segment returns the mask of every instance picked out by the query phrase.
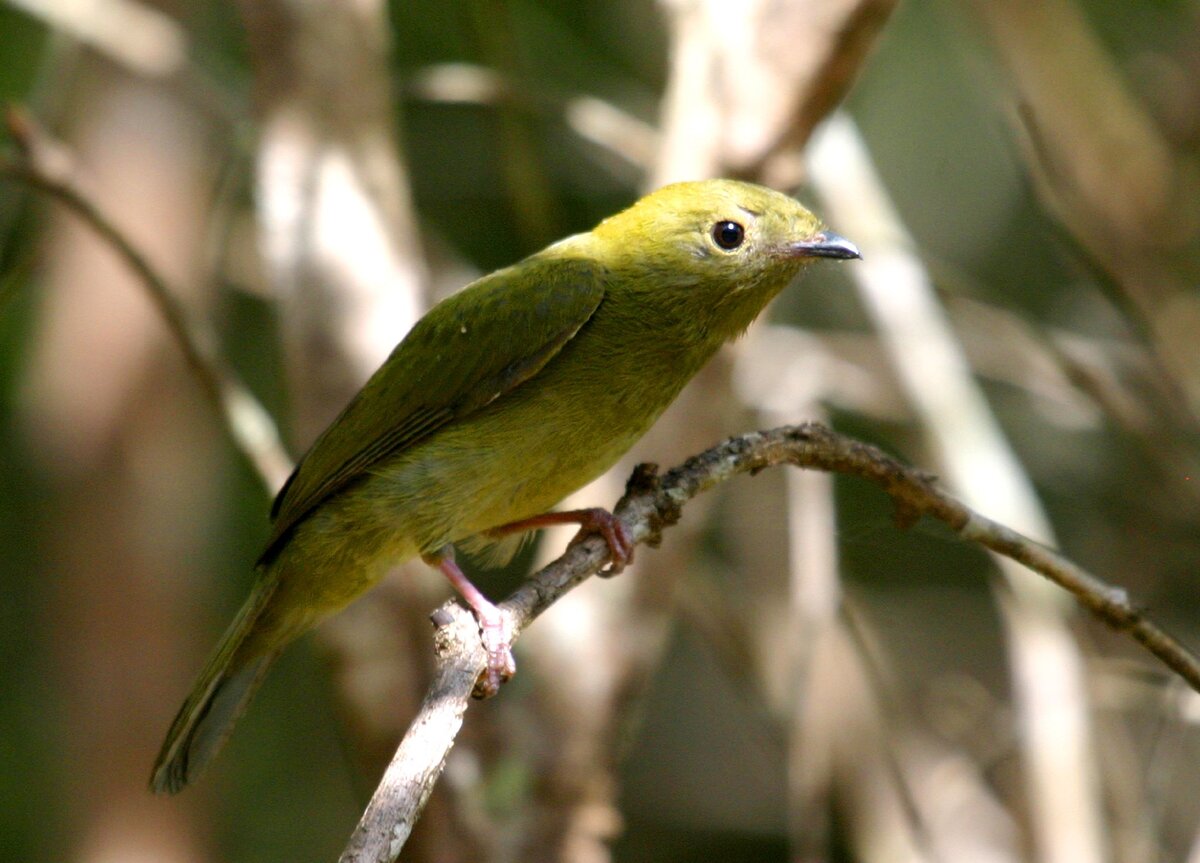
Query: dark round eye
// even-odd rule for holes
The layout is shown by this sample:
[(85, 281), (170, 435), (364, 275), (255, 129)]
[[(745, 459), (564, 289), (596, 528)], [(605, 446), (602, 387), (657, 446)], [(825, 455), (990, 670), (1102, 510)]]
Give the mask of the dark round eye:
[(722, 221), (715, 224), (712, 231), (713, 240), (721, 249), (732, 250), (737, 248), (743, 243), (745, 235), (743, 226), (733, 221)]

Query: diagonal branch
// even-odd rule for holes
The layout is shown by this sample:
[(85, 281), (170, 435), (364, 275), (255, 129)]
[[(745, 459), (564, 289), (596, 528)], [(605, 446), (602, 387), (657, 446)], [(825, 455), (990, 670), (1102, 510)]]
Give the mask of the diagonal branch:
[[(1102, 581), (1058, 553), (978, 513), (934, 485), (930, 475), (907, 466), (873, 446), (837, 434), (818, 424), (805, 424), (736, 436), (694, 457), (660, 477), (652, 465), (636, 469), (615, 511), (636, 543), (658, 544), (663, 530), (676, 522), (684, 504), (699, 494), (739, 474), (753, 474), (772, 466), (787, 465), (862, 477), (881, 487), (895, 501), (897, 525), (907, 528), (925, 514), (946, 524), (964, 539), (1019, 562), (1075, 596), (1079, 603), (1114, 630), (1128, 633), (1200, 692), (1200, 659), (1146, 617), (1130, 600), (1125, 590)], [(434, 613), (438, 672), (418, 714), (341, 857), (341, 863), (374, 863), (396, 860), (444, 764), (461, 723), (475, 681), (487, 663), (474, 620), (466, 609), (451, 601)], [(568, 591), (601, 569), (608, 561), (607, 545), (600, 537), (590, 537), (572, 546), (563, 556), (534, 575), (500, 605), (517, 634)]]

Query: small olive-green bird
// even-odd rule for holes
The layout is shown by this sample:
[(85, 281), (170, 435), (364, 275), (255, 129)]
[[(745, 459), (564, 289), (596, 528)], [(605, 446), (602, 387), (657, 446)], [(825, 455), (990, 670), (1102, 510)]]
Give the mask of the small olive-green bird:
[(417, 324), (304, 457), (274, 502), (272, 533), (258, 565), (258, 582), (181, 707), (158, 756), (151, 782), (154, 791), (176, 792), (195, 779), (219, 749), (275, 658), (288, 643), (367, 590), (397, 563), (418, 555), (444, 572), (477, 614), (490, 661), (480, 688), (492, 693), (514, 668), (498, 610), (465, 578), (454, 562), (453, 546), (488, 551), (496, 564), (511, 558), (526, 531), (550, 523), (573, 522), (607, 537), (616, 569), (633, 552), (627, 536), (602, 509), (545, 515), (556, 503), (612, 466), (644, 433), (721, 345), (739, 335), (802, 268), (817, 258), (859, 258), (855, 245), (825, 229), (815, 216), (790, 197), (762, 187), (728, 179), (674, 184), (660, 189), (586, 233), (571, 236), (507, 268), (483, 277), (433, 308)]

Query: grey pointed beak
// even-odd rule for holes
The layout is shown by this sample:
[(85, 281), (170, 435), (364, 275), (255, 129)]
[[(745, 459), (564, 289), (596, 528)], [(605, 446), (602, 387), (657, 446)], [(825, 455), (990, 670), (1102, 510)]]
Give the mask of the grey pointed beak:
[(814, 236), (811, 240), (792, 243), (788, 247), (791, 254), (798, 257), (819, 257), (843, 260), (852, 259), (861, 259), (862, 255), (854, 244), (845, 238), (830, 231), (824, 231)]

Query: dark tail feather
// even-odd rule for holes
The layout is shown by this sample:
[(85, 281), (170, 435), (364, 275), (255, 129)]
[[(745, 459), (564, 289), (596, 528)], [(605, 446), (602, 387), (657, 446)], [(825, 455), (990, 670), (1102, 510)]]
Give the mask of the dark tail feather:
[(150, 786), (155, 793), (176, 793), (196, 779), (221, 748), (278, 654), (277, 650), (255, 656), (242, 656), (245, 641), (274, 591), (274, 585), (259, 584), (232, 623), (172, 723), (154, 766)]

